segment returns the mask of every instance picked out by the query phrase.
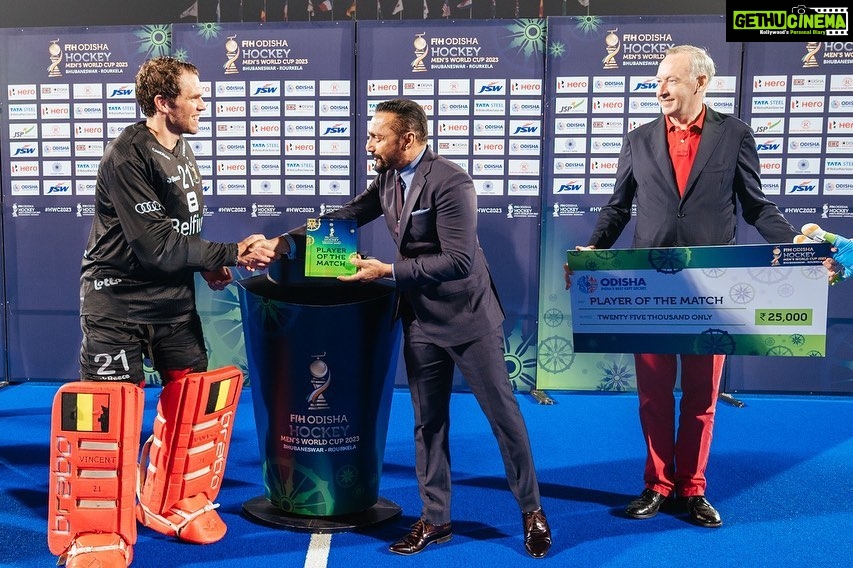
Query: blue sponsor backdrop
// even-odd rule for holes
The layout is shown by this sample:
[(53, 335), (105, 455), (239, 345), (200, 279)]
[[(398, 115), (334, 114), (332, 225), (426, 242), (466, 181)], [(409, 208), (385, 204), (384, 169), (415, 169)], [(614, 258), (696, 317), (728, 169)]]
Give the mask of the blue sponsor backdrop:
[[(546, 20), (530, 20), (443, 22), (359, 22), (359, 44), (356, 80), (359, 140), (367, 140), (366, 126), (378, 101), (396, 97), (415, 99), (425, 108), (430, 122), (430, 146), (468, 171), (472, 176), (478, 197), (480, 243), (485, 252), (505, 310), (506, 360), (514, 386), (525, 391), (535, 387), (536, 290), (538, 285), (538, 261), (543, 131), (542, 121)], [(385, 227), (375, 223), (368, 233), (375, 256), (393, 260), (392, 244)], [(362, 145), (356, 155), (357, 187), (364, 188), (373, 177), (370, 157)]]
[[(573, 354), (568, 293), (562, 288), (562, 262), (566, 249), (585, 242), (606, 195), (623, 133), (658, 113), (651, 85), (662, 50), (670, 44), (695, 43), (709, 48), (718, 65), (718, 79), (708, 97), (714, 107), (740, 116), (755, 127), (767, 191), (795, 226), (814, 220), (842, 234), (853, 234), (850, 214), (853, 134), (851, 45), (830, 43), (724, 44), (724, 20), (716, 16), (607, 17), (586, 16), (523, 20), (196, 24), (62, 28), (0, 29), (0, 117), (4, 306), (0, 337), (7, 346), (0, 360), (7, 380), (70, 380), (78, 377), (78, 267), (91, 220), (97, 162), (105, 144), (124, 126), (140, 118), (133, 92), (135, 69), (149, 56), (172, 53), (198, 64), (208, 94), (209, 116), (193, 144), (206, 180), (205, 237), (229, 242), (256, 232), (275, 234), (342, 204), (366, 186), (372, 176), (364, 142), (373, 106), (382, 99), (402, 95), (422, 102), (430, 115), (433, 148), (469, 169), (479, 194), (480, 236), (507, 311), (507, 362), (516, 388), (633, 389), (631, 356)], [(828, 357), (818, 360), (732, 357), (726, 374), (730, 391), (853, 392), (849, 284), (830, 289)], [(214, 364), (245, 364), (238, 295), (233, 289), (214, 294), (201, 285), (198, 296)], [(377, 257), (394, 258), (383, 226), (362, 231), (360, 249)], [(744, 225), (740, 242), (761, 242), (757, 232)]]

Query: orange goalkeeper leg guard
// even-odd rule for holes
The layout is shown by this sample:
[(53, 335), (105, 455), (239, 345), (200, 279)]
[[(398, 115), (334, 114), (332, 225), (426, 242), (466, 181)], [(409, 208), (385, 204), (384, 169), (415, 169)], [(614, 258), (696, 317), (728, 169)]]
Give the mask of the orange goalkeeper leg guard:
[(137, 535), (134, 513), (138, 452), (144, 404), (144, 394), (141, 388), (129, 383), (83, 382), (64, 383), (55, 396), (52, 408), (48, 519), (48, 544), (52, 553), (60, 556), (58, 564), (65, 564), (70, 568), (97, 566), (104, 568), (125, 568), (131, 564)]
[(227, 367), (211, 371), (187, 374), (168, 383), (162, 389), (152, 436), (143, 446), (139, 475), (137, 518), (143, 524), (163, 534), (200, 544), (216, 542), (225, 535), (226, 526), (215, 510), (219, 505), (213, 503), (221, 487), (236, 409), (243, 383), (242, 373), (235, 367)]

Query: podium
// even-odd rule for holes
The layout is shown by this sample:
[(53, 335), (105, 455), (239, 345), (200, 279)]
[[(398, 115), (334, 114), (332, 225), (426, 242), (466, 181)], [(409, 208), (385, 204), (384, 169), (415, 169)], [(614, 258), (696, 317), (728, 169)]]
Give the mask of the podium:
[(240, 281), (240, 299), (251, 390), (260, 450), (264, 495), (243, 503), (243, 513), (250, 519), (268, 525), (315, 532), (340, 532), (377, 524), (400, 514), (400, 506), (378, 496), (396, 367), (402, 333), (400, 324), (393, 321), (395, 288), (385, 283), (344, 283), (332, 278), (304, 278), (297, 263), (281, 260), (268, 273)]

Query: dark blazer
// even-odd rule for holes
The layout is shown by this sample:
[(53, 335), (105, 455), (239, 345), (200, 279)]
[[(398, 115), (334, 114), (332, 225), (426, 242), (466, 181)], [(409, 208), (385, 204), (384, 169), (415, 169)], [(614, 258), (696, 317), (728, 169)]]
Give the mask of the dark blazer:
[[(326, 217), (356, 219), (361, 226), (383, 215), (390, 234), (397, 244), (397, 254), (394, 264), (396, 284), (404, 306), (419, 322), (424, 333), (436, 344), (445, 347), (464, 343), (493, 332), (505, 317), (483, 252), (478, 242), (476, 193), (470, 176), (456, 164), (436, 154), (428, 146), (412, 179), (401, 215), (398, 220), (395, 205), (395, 171), (391, 170), (377, 176), (365, 191)], [(304, 251), (304, 232), (290, 232), (299, 246)]]
[(755, 227), (769, 243), (790, 243), (797, 232), (783, 216), (775, 204), (766, 198), (761, 188), (759, 159), (752, 130), (745, 122), (731, 116), (723, 115), (706, 106), (706, 115), (695, 162), (689, 176), (683, 198), (679, 194), (667, 146), (667, 119), (663, 116), (628, 133), (623, 143), (618, 163), (614, 192), (607, 205), (603, 207), (588, 244), (600, 248), (611, 248), (631, 218), (632, 203), (636, 201), (636, 225), (632, 246), (636, 248), (735, 244), (738, 206), (746, 222)]

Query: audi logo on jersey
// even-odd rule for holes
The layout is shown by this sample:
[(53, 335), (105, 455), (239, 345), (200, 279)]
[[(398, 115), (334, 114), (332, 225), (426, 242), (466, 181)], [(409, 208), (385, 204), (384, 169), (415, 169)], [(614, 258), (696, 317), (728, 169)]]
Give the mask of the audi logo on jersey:
[(140, 214), (151, 213), (164, 210), (162, 203), (155, 201), (150, 201), (148, 202), (138, 203), (135, 207), (135, 211)]

